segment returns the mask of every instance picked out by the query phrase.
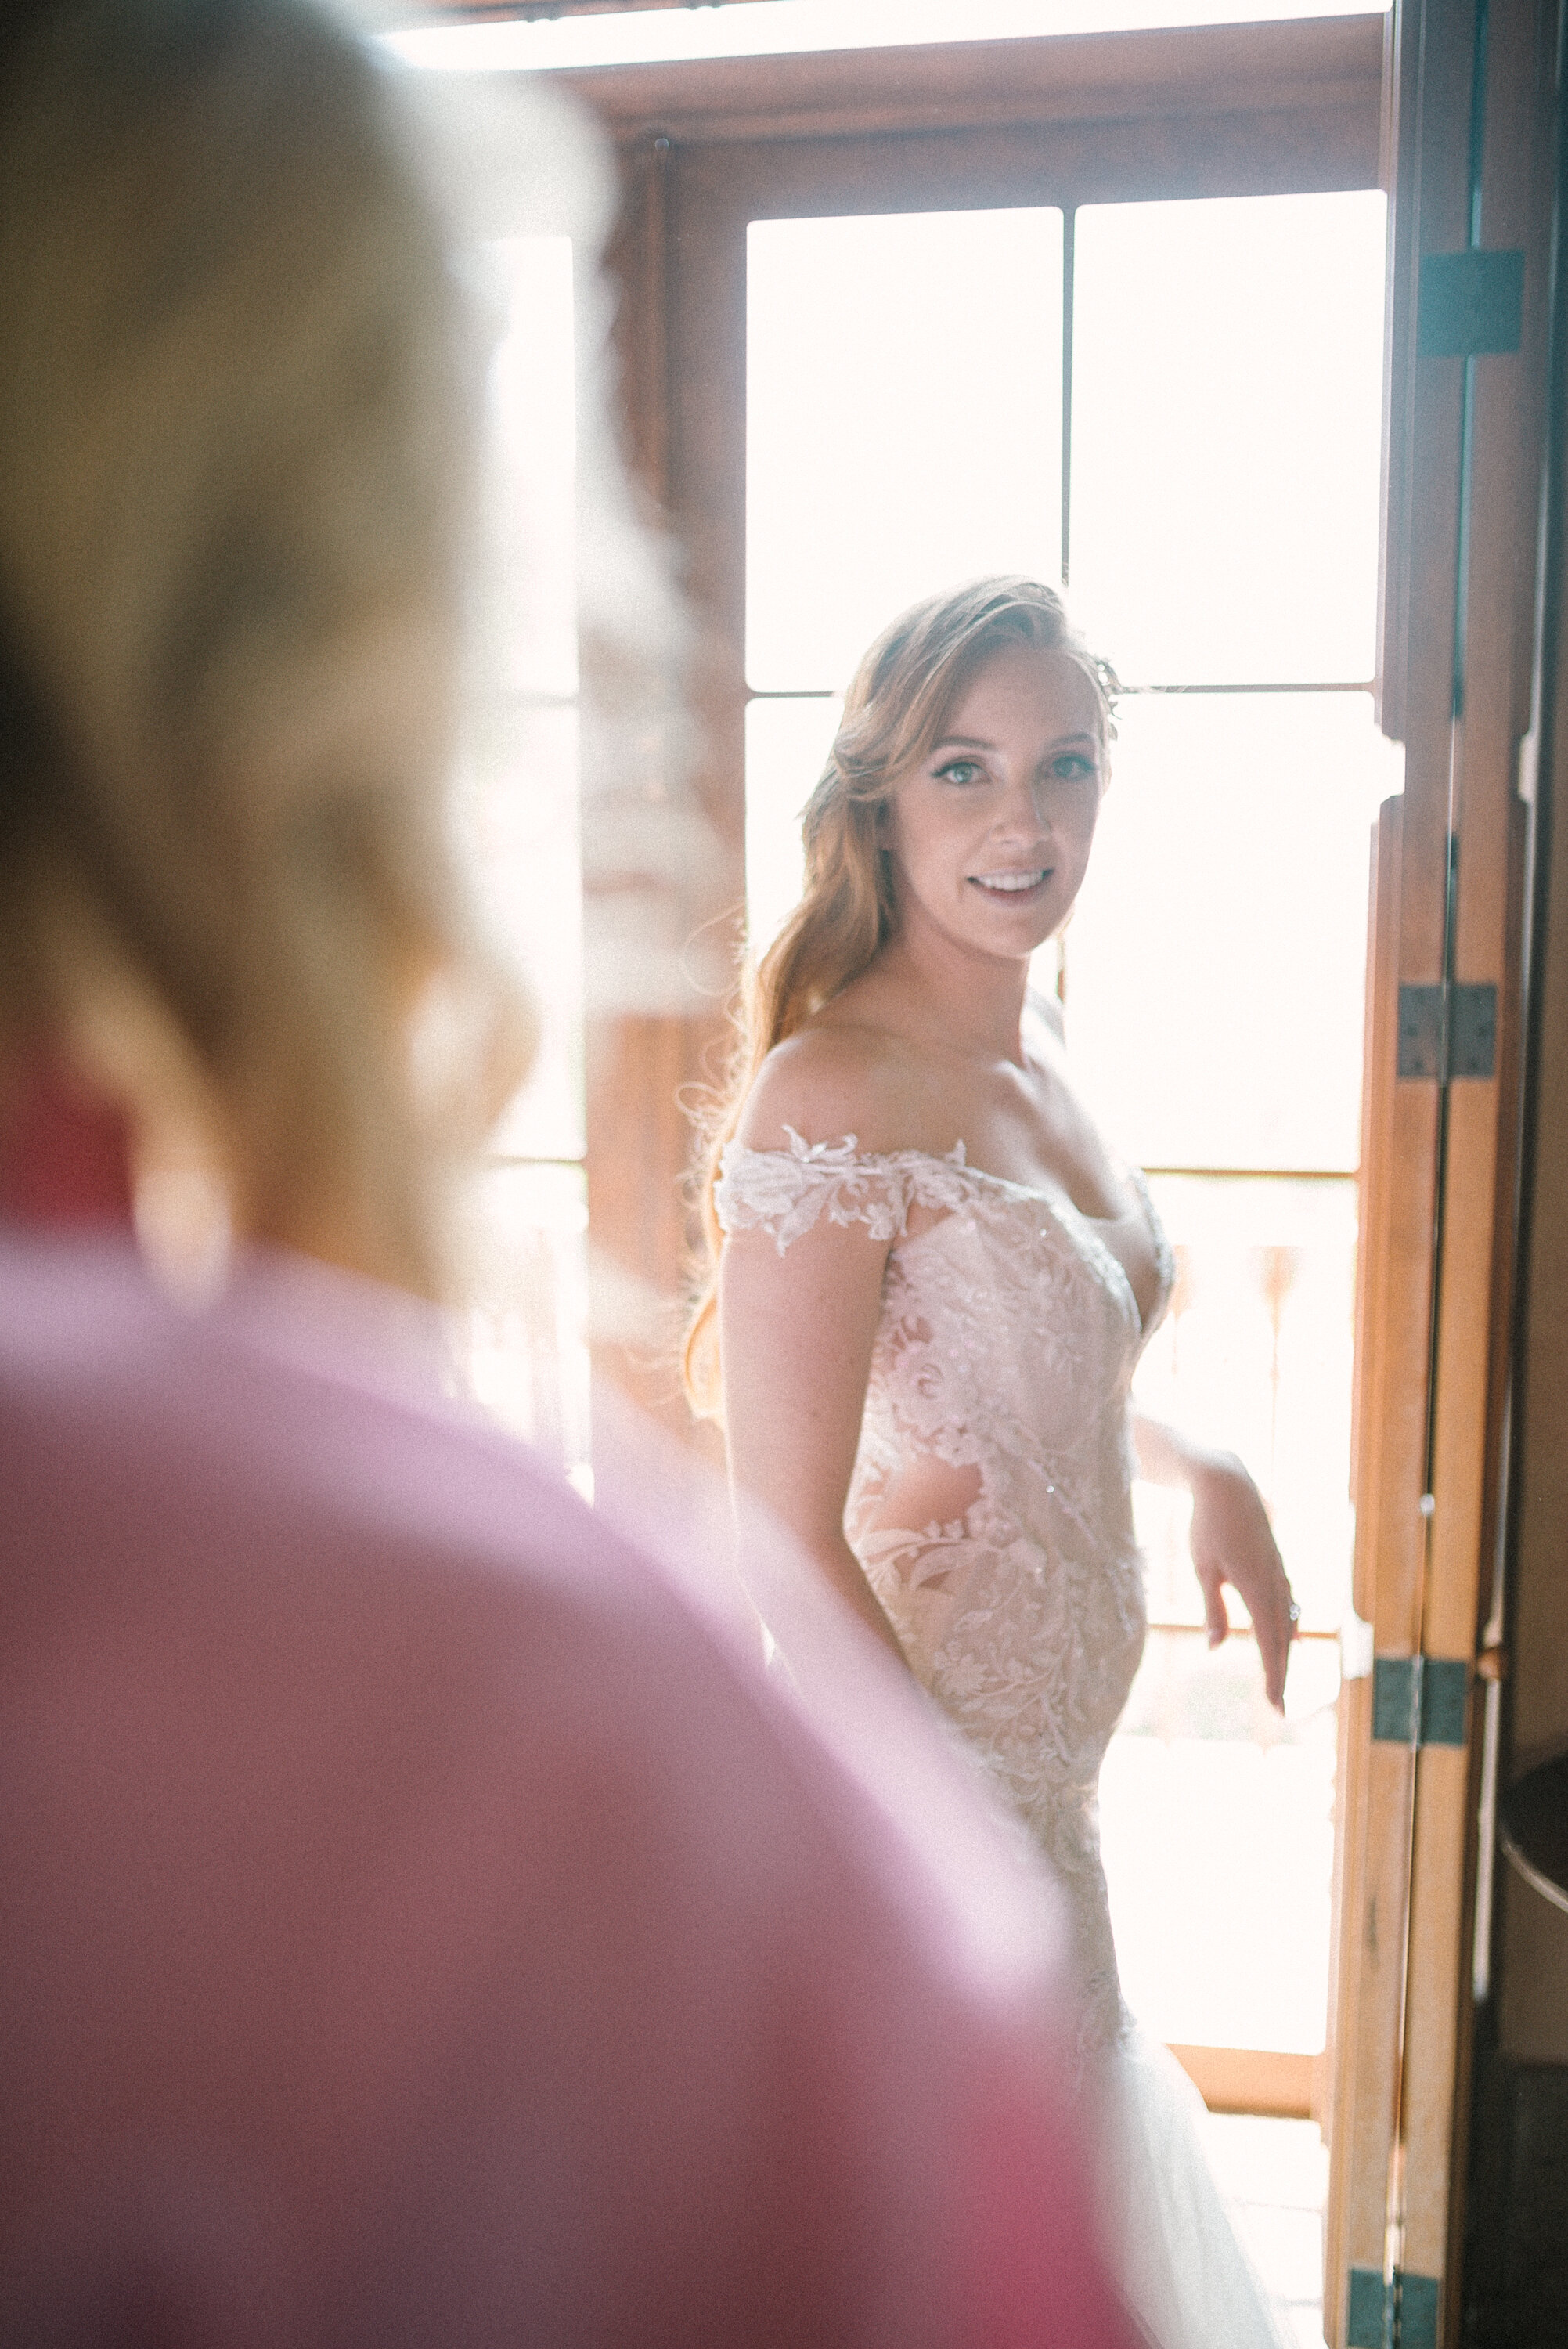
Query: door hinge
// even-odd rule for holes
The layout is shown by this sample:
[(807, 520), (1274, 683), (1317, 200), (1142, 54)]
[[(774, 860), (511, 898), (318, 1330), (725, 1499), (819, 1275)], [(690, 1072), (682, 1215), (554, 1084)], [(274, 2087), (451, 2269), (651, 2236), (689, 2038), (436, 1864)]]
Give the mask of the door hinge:
[(1403, 985), (1399, 988), (1397, 1072), (1399, 1079), (1439, 1079), (1491, 1078), (1495, 1072), (1497, 993), (1495, 984), (1488, 982), (1452, 985)]
[(1389, 2279), (1377, 2271), (1354, 2267), (1349, 2270), (1349, 2291), (1346, 2340), (1347, 2349), (1437, 2349), (1439, 2280), (1397, 2269)]
[(1374, 1658), (1372, 1739), (1410, 1746), (1462, 1746), (1466, 1745), (1470, 1666), (1462, 1660), (1378, 1656)]
[(1524, 254), (1522, 250), (1470, 250), (1422, 255), (1419, 267), (1417, 343), (1421, 357), (1463, 357), (1518, 353), (1522, 341)]

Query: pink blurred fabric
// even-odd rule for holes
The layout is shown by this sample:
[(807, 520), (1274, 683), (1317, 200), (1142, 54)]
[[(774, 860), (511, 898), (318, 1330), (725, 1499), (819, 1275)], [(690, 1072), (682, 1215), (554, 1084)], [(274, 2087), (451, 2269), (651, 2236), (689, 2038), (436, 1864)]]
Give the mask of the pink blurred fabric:
[(0, 1111), (0, 1221), (46, 1226), (116, 1225), (129, 1228), (132, 1206), (126, 1119), (100, 1097), (87, 1091), (55, 1056), (39, 1052), (8, 1072)]
[[(1119, 2349), (1132, 2337), (1091, 2248), (1080, 2113), (1064, 2100), (1061, 1953), (1050, 1908), (911, 1707), (889, 1699), (871, 1771), (829, 1744), (696, 1606), (680, 1578), (594, 1516), (554, 1472), (440, 1395), (438, 1329), (407, 1303), (289, 1257), (249, 1259), (222, 1306), (194, 1316), (160, 1298), (119, 1236), (0, 1231), (0, 2339), (10, 2344), (982, 2344)], [(901, 1831), (887, 1789), (925, 1784), (932, 1833)]]

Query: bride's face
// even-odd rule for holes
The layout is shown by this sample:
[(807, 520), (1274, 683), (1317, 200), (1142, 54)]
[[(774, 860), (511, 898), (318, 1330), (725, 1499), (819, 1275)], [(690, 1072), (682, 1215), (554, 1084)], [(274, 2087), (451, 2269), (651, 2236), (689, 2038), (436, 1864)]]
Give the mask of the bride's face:
[(1055, 932), (1072, 908), (1087, 867), (1106, 775), (1102, 714), (1098, 696), (1080, 667), (1064, 654), (1020, 647), (1000, 652), (978, 673), (950, 716), (944, 737), (925, 761), (893, 785), (887, 805), (882, 836), (894, 859), (898, 894), (907, 929), (921, 916), (955, 943), (1008, 957), (1026, 956)]

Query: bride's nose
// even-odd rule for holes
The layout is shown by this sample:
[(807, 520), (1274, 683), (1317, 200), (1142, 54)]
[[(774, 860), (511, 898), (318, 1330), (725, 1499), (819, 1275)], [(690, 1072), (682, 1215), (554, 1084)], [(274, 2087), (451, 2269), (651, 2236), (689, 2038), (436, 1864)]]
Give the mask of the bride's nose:
[(1052, 830), (1052, 799), (1048, 791), (1034, 779), (1018, 777), (1008, 783), (997, 808), (992, 835), (1000, 843), (1027, 844), (1047, 837)]

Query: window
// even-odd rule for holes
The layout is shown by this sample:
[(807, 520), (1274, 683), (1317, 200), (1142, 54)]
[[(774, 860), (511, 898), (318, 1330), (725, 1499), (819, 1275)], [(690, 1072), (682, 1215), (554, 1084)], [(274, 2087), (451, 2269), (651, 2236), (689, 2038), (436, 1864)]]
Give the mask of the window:
[(480, 1269), (466, 1366), (478, 1397), (585, 1484), (588, 1460), (588, 1384), (582, 1010), (582, 900), (579, 832), (573, 265), (568, 237), (528, 235), (490, 248), (511, 318), (528, 320), (527, 340), (514, 326), (502, 334), (491, 367), (499, 481), (487, 627), (468, 705), (458, 811), (471, 838), (488, 918), (500, 946), (519, 961), (539, 1020), (540, 1041), (530, 1080), (493, 1138), (465, 1237)]
[(1349, 1429), (1363, 963), (1369, 827), (1399, 768), (1372, 720), (1385, 227), (1380, 192), (1352, 191), (752, 222), (747, 260), (747, 889), (755, 952), (799, 889), (799, 808), (822, 761), (852, 662), (887, 616), (928, 590), (985, 569), (1067, 578), (1076, 616), (1126, 680), (1109, 794), (1081, 909), (1040, 975), (1066, 995), (1069, 1043), (1109, 1134), (1150, 1169), (1180, 1263), (1176, 1297), (1139, 1378), (1148, 1408), (1242, 1451), (1271, 1505), (1305, 1617), (1283, 1725), (1263, 1702), (1250, 1643), (1208, 1655), (1177, 1495), (1140, 1488), (1155, 1632), (1102, 1786), (1107, 1861), (1130, 2000), (1166, 2038), (1314, 2053), (1322, 2047), (1327, 1980), (1336, 1645), (1350, 1580)]

